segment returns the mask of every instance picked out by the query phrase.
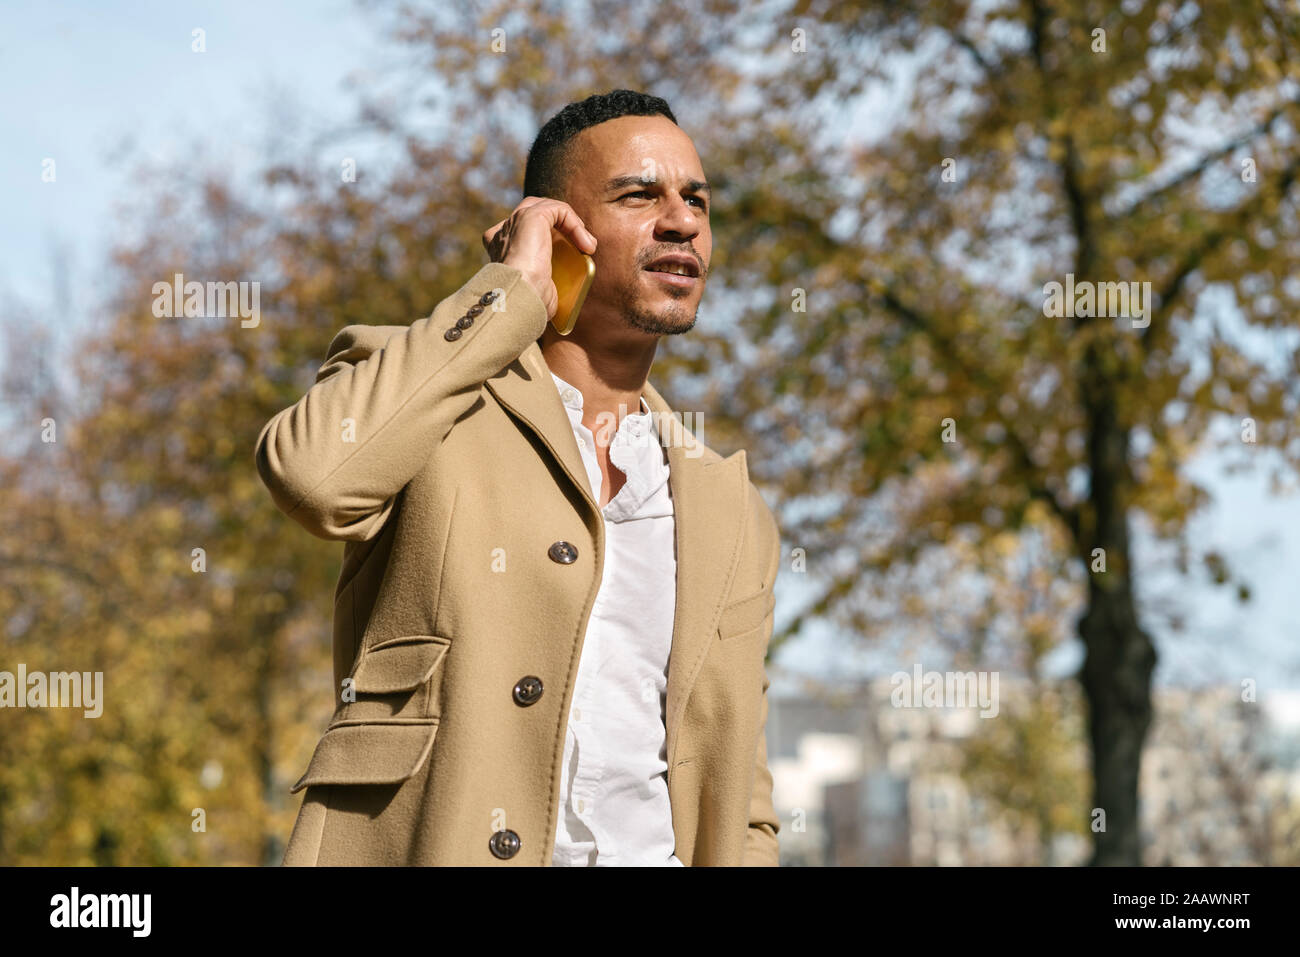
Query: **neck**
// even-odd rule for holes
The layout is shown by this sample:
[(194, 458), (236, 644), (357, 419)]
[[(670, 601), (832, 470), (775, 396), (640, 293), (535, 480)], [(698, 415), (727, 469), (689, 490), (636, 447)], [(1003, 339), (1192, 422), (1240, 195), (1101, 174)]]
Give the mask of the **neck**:
[(597, 343), (559, 336), (549, 325), (540, 342), (540, 348), (550, 370), (583, 393), (583, 424), (596, 433), (595, 424), (599, 421), (621, 423), (625, 415), (639, 413), (641, 409), (641, 397), (659, 340), (647, 337), (644, 343), (615, 342)]

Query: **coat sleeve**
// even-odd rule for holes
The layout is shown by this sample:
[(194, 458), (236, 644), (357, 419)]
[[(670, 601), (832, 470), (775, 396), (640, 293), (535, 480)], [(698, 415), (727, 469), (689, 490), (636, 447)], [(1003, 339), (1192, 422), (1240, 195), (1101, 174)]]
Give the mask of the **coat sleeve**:
[[(777, 837), (780, 827), (772, 796), (773, 778), (767, 765), (766, 730), (768, 711), (767, 692), (770, 682), (765, 666), (761, 694), (760, 725), (755, 761), (754, 781), (751, 793), (748, 828), (743, 859), (743, 866), (779, 866), (779, 847)], [(774, 517), (756, 488), (751, 488), (750, 494), (758, 499), (769, 531), (766, 546), (770, 553), (768, 570), (764, 580), (769, 589), (774, 586), (780, 560), (779, 528)], [(768, 625), (769, 641), (774, 621), (774, 615)]]
[[(396, 496), (428, 461), (459, 416), (470, 408), (486, 381), (519, 356), (544, 331), (548, 318), (544, 304), (519, 270), (501, 263), (488, 263), (455, 293), (440, 302), (429, 316), (404, 327), (348, 326), (336, 335), (315, 383), (295, 404), (275, 415), (262, 430), (256, 448), (257, 469), (278, 507), (319, 538), (364, 542), (379, 533), (391, 512)], [(443, 334), (494, 289), (498, 298), (489, 302), (460, 336), (449, 341)]]

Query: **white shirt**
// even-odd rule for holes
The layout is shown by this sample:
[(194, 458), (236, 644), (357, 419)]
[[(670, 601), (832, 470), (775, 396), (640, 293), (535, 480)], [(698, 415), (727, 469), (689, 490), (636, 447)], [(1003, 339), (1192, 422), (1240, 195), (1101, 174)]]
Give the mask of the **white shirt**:
[[(673, 508), (668, 481), (668, 463), (649, 409), (642, 397), (640, 413), (627, 413), (610, 443), (610, 463), (626, 474), (626, 483), (604, 508), (605, 546), (603, 576), (587, 625), (567, 727), (561, 785), (562, 807), (557, 822), (553, 866), (683, 866), (677, 858), (668, 793), (664, 706), (676, 600), (676, 563)], [(594, 499), (599, 502), (602, 482), (592, 431), (582, 424), (583, 396), (579, 390), (552, 373), (574, 431)]]

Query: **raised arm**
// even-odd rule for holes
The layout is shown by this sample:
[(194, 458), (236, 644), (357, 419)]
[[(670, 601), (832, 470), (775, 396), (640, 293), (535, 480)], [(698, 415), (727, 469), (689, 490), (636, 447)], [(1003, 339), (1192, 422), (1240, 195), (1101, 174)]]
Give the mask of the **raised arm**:
[(551, 276), (552, 236), (558, 232), (583, 251), (594, 253), (597, 243), (567, 202), (526, 196), (507, 217), (485, 231), (482, 239), (492, 261), (425, 318), (405, 327), (348, 326), (336, 336), (316, 382), (298, 402), (274, 416), (258, 436), (256, 465), (277, 506), (314, 534), (325, 539), (364, 541), (378, 534), (391, 512), (395, 497), (429, 460), (458, 417), (472, 405), (486, 381), (519, 356), (527, 346), (541, 336), (557, 305), (557, 291)]
[[(257, 469), (278, 507), (315, 535), (327, 539), (365, 541), (379, 532), (391, 511), (395, 497), (429, 459), (458, 417), (471, 406), (486, 380), (505, 367), (544, 332), (548, 309), (518, 268), (495, 261), (484, 266), (470, 281), (436, 306), (431, 315), (406, 327), (353, 325), (342, 329), (332, 342), (316, 382), (298, 402), (274, 416), (261, 431), (256, 450)], [(448, 339), (448, 332), (468, 313), (473, 323)]]

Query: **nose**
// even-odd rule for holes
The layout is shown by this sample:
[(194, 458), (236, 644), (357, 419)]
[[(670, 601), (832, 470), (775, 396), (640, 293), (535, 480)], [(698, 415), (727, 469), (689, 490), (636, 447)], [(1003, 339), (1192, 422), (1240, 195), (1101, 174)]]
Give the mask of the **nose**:
[(656, 237), (665, 241), (689, 241), (699, 234), (701, 225), (694, 209), (688, 205), (684, 197), (680, 195), (672, 195), (660, 207), (660, 214), (656, 222)]

